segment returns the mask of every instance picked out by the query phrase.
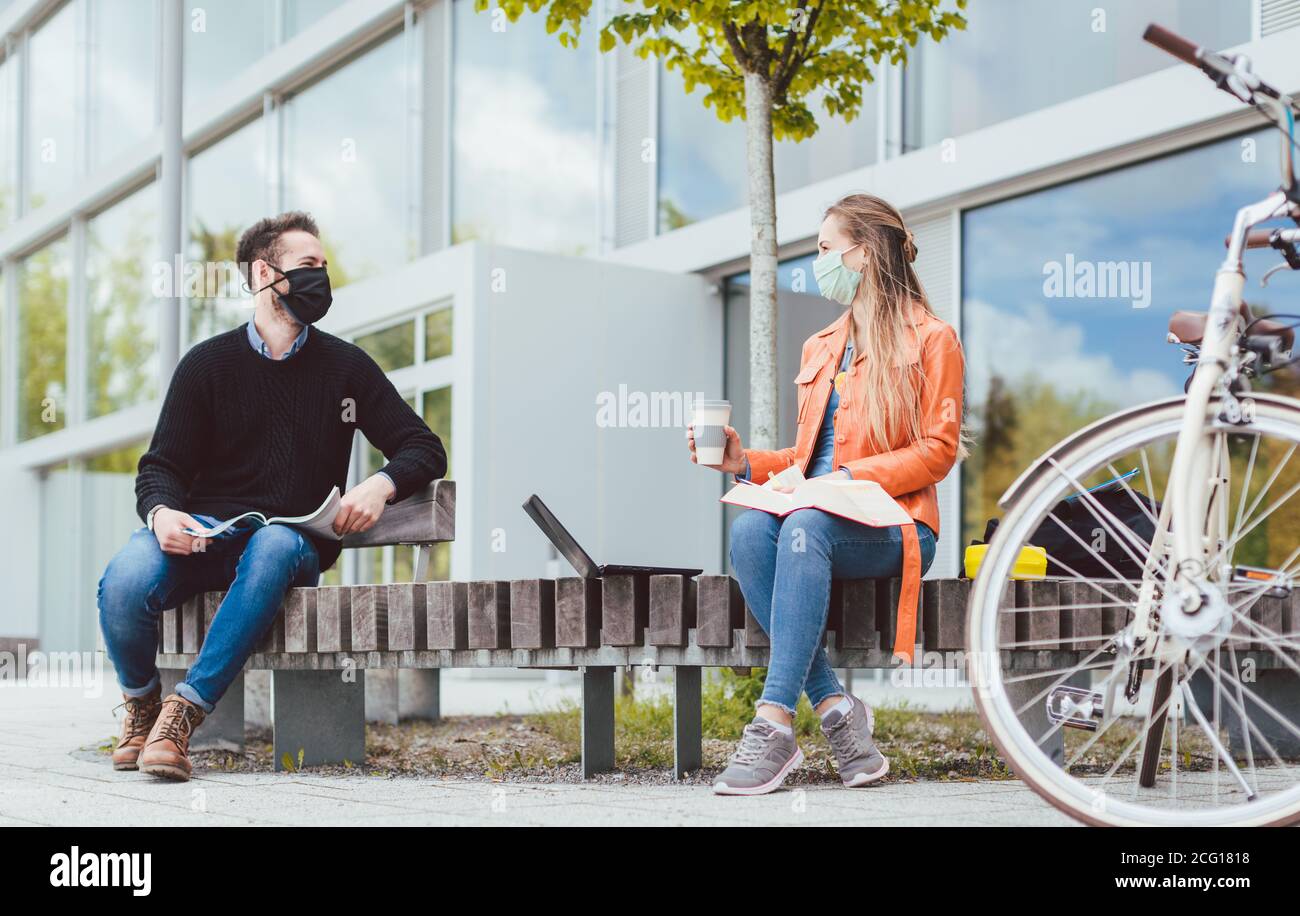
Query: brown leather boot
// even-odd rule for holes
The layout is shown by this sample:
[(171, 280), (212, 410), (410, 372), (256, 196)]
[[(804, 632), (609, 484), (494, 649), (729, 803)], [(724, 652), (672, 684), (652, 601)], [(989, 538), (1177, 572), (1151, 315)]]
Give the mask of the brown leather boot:
[(124, 695), (124, 702), (119, 708), (125, 708), (121, 734), (112, 755), (113, 766), (115, 770), (136, 770), (138, 757), (159, 715), (161, 708), (161, 685), (157, 685), (150, 694), (136, 697)]
[(193, 732), (202, 722), (206, 715), (203, 709), (178, 695), (172, 694), (163, 699), (161, 711), (139, 754), (138, 767), (140, 771), (152, 775), (180, 781), (189, 781), (192, 769), (189, 757), (189, 743)]

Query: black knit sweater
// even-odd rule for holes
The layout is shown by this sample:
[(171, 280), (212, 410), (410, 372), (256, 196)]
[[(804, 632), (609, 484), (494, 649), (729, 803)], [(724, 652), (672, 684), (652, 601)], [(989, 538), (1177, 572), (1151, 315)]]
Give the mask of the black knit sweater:
[[(195, 345), (179, 362), (167, 392), (149, 450), (140, 459), (136, 481), (137, 511), (143, 519), (154, 505), (226, 519), (250, 510), (283, 517), (312, 513), (336, 485), (344, 492), (354, 431), (358, 429), (389, 459), (383, 469), (397, 487), (394, 501), (404, 499), (447, 471), (444, 445), (398, 393), (379, 366), (360, 347), (312, 327), (302, 348), (287, 360), (268, 359), (250, 346), (245, 325)], [(316, 541), (322, 571), (334, 563), (341, 549), (338, 541)]]

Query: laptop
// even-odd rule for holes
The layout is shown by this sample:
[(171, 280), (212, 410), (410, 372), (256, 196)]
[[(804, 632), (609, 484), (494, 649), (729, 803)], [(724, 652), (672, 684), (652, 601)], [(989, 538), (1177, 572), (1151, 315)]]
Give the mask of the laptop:
[(534, 494), (523, 504), (523, 508), (559, 552), (583, 578), (596, 579), (609, 575), (647, 574), (696, 576), (702, 573), (703, 569), (694, 569), (612, 564), (597, 565), (585, 551), (559, 522), (539, 497)]

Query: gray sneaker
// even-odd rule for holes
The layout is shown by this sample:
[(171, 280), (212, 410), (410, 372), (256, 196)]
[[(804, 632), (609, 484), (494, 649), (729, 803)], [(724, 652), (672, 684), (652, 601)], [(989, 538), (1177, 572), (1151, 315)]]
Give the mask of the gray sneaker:
[(878, 749), (872, 739), (874, 724), (874, 714), (870, 707), (854, 696), (850, 696), (852, 707), (846, 715), (834, 710), (821, 722), (821, 728), (829, 743), (836, 758), (838, 771), (845, 786), (851, 787), (862, 786), (880, 779), (888, 772), (889, 762)]
[(786, 735), (761, 716), (757, 716), (745, 728), (740, 742), (727, 767), (714, 781), (713, 789), (716, 794), (731, 795), (756, 795), (768, 793), (778, 788), (790, 772), (802, 763), (803, 755), (793, 735)]

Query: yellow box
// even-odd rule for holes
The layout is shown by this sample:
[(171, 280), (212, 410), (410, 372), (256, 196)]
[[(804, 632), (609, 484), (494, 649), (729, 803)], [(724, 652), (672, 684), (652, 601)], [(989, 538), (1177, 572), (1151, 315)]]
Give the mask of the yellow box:
[[(1047, 555), (1044, 548), (1028, 545), (1021, 549), (1013, 568), (1010, 579), (1016, 580), (1041, 579), (1046, 577), (1047, 565)], [(964, 565), (967, 578), (975, 579), (988, 548), (987, 544), (975, 544), (967, 547), (965, 551)]]

